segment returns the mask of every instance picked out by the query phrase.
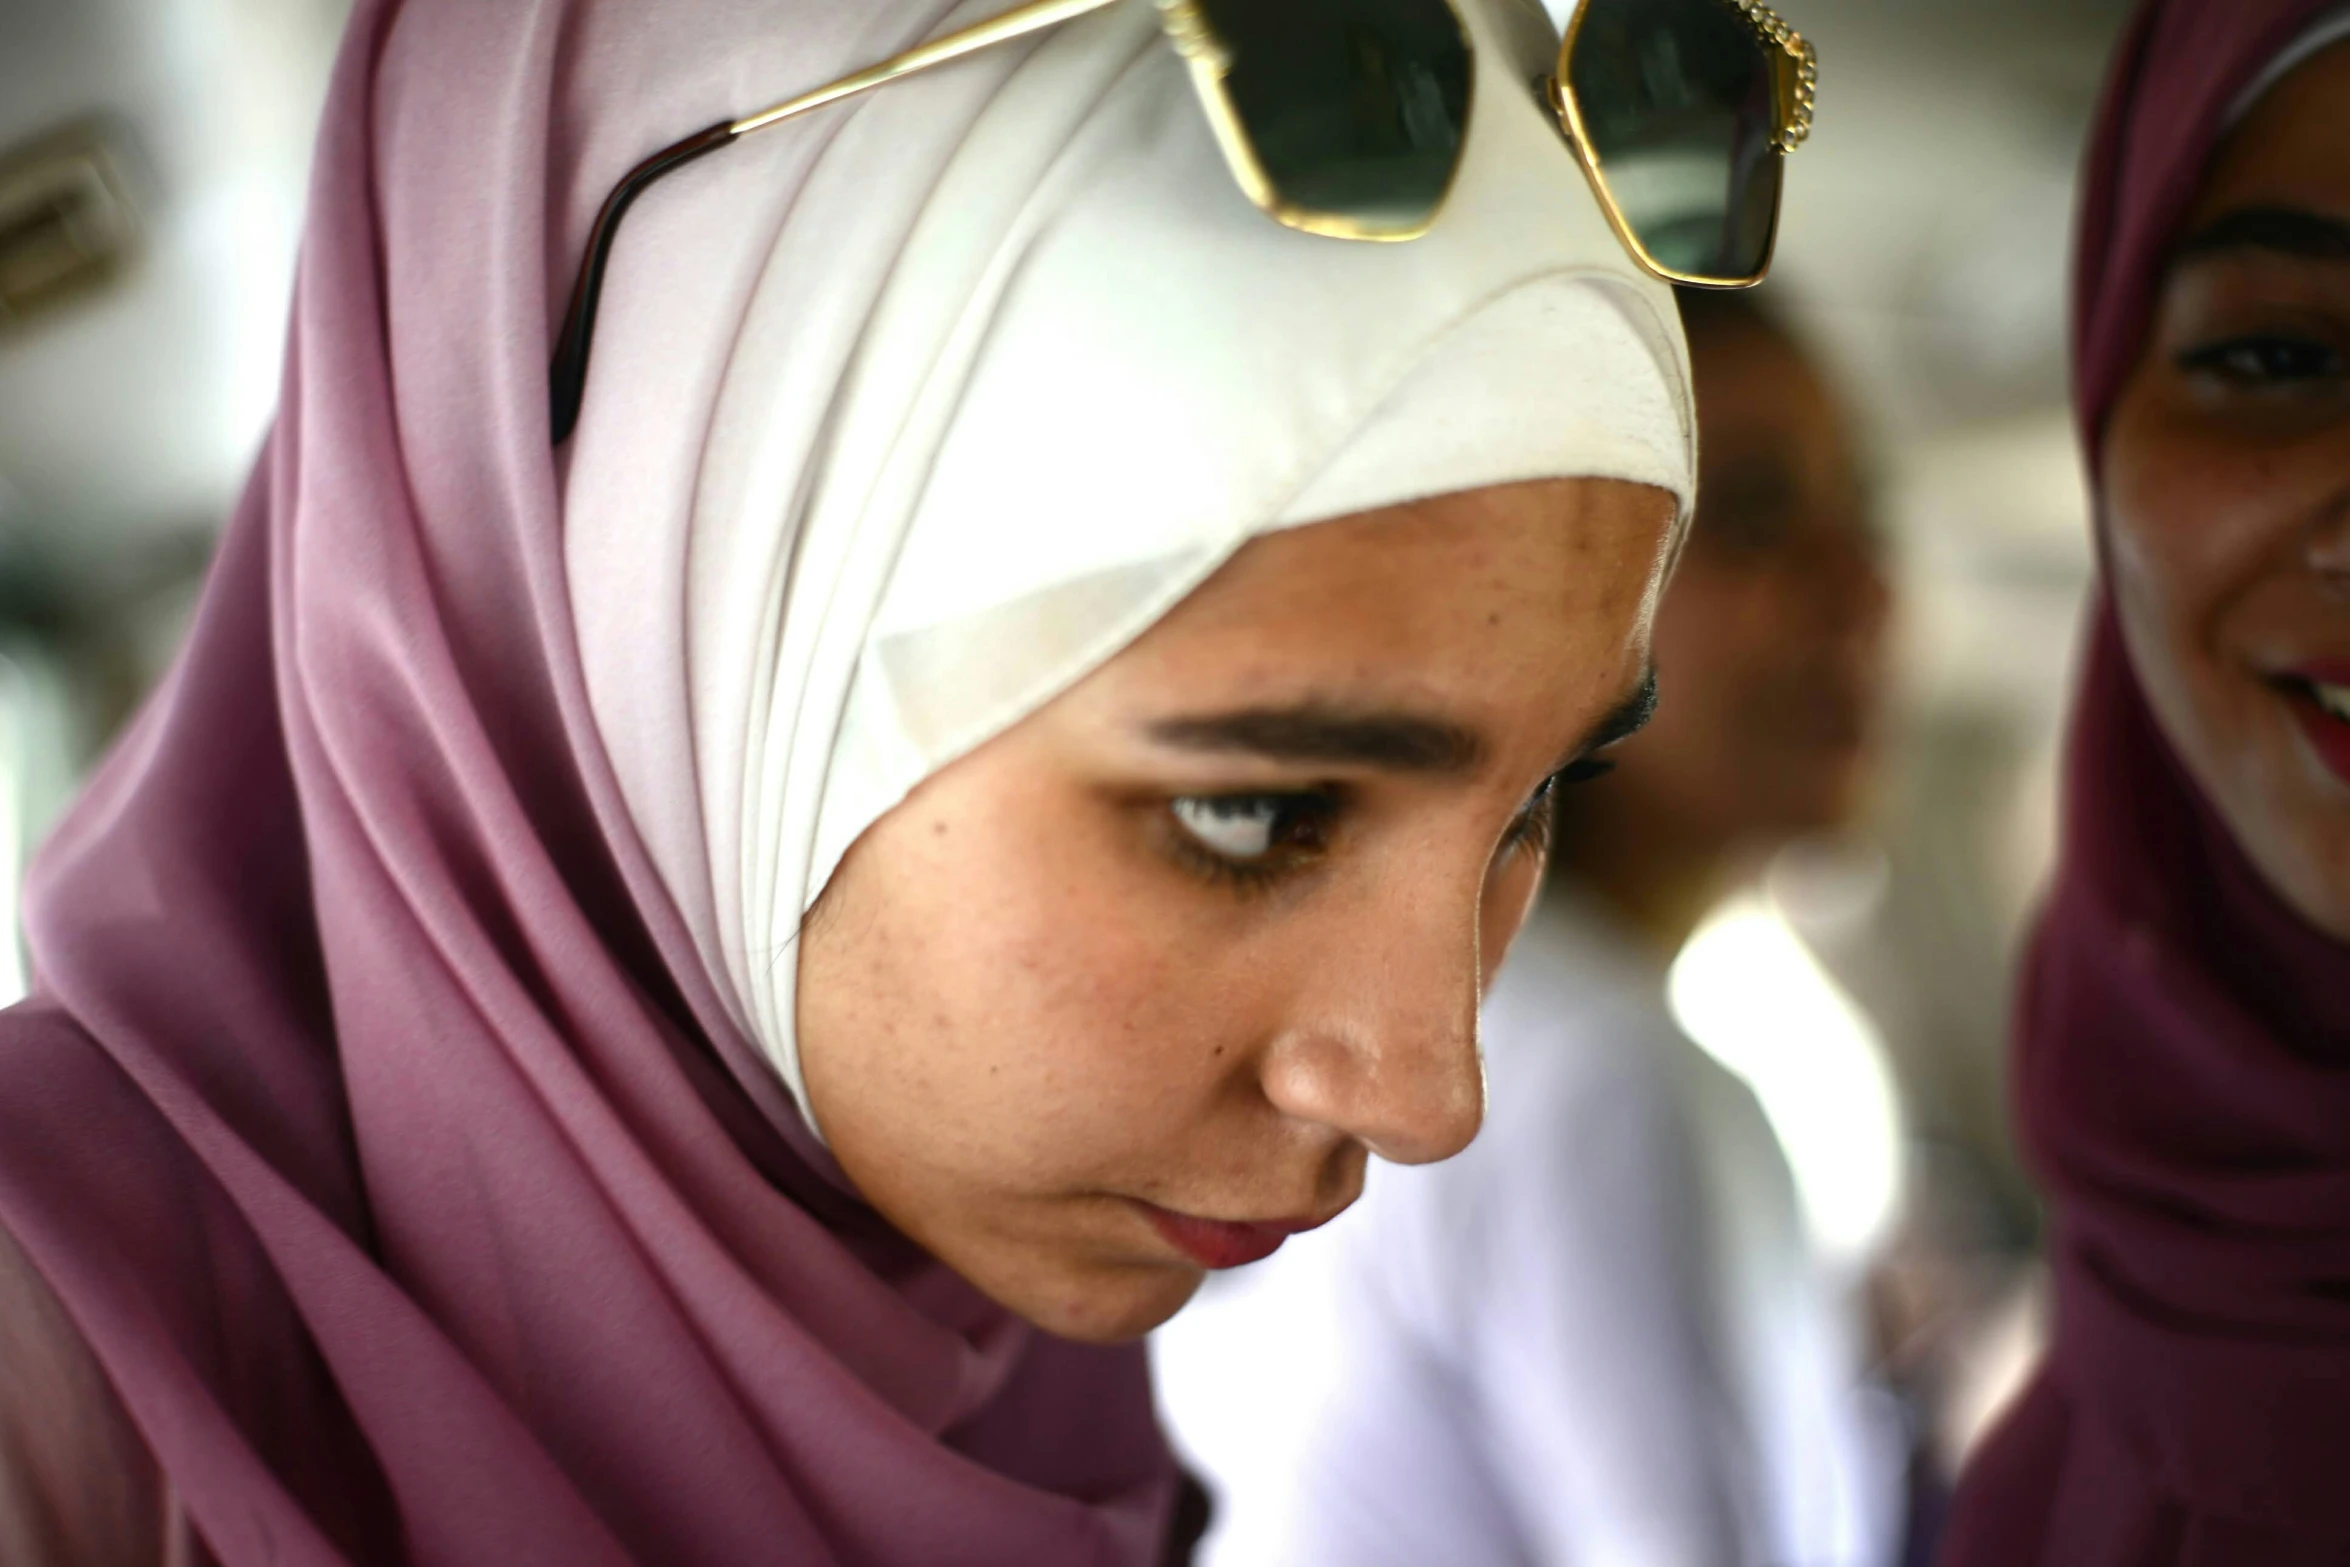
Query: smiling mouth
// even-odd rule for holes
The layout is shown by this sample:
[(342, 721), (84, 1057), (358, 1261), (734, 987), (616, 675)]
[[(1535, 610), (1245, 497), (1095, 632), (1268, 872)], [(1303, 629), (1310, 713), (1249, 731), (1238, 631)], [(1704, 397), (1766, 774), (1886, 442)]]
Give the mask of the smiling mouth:
[(1214, 1271), (1246, 1266), (1271, 1256), (1291, 1236), (1322, 1227), (1329, 1219), (1257, 1221), (1221, 1221), (1180, 1214), (1137, 1199), (1129, 1199), (1166, 1242), (1199, 1266)]
[(2350, 686), (2323, 683), (2311, 681), (2302, 683), (2312, 699), (2332, 717), (2350, 723)]
[(2272, 684), (2278, 689), (2321, 762), (2345, 784), (2350, 784), (2350, 685), (2334, 679), (2321, 679), (2309, 674), (2292, 673), (2275, 677)]

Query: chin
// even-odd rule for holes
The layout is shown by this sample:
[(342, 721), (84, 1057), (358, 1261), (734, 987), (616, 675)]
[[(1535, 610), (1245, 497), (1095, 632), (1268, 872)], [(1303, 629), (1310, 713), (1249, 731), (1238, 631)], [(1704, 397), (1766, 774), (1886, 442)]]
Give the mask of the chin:
[(2350, 811), (2331, 811), (2295, 799), (2249, 823), (2233, 819), (2240, 814), (2222, 808), (2223, 819), (2269, 887), (2306, 922), (2333, 939), (2350, 945)]
[(2165, 723), (2164, 734), (2236, 845), (2272, 893), (2310, 926), (2340, 942), (2350, 943), (2350, 779), (2329, 769), (2288, 718), (2274, 717), (2276, 696), (2264, 691), (2270, 707), (2251, 710), (2271, 719), (2263, 730), (2241, 736), (2206, 731), (2188, 736), (2203, 747), (2196, 751)]
[(1194, 1296), (1204, 1276), (1199, 1270), (1169, 1266), (1091, 1268), (1075, 1271), (1055, 1286), (1022, 1292), (1024, 1299), (999, 1299), (999, 1303), (1044, 1332), (1079, 1343), (1107, 1346), (1137, 1341), (1174, 1316)]

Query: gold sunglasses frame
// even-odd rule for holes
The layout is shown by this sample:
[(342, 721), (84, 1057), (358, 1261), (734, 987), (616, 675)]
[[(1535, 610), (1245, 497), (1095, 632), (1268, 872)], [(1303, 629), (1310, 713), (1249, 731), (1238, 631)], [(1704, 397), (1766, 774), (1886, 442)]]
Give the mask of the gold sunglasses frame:
[[(1226, 81), (1232, 56), (1193, 0), (1156, 0), (1163, 31), (1185, 61), (1228, 168), (1253, 204), (1282, 225), (1304, 232), (1348, 240), (1389, 243), (1410, 241), (1430, 233), (1448, 201), (1461, 165), (1458, 158), (1425, 215), (1397, 225), (1375, 225), (1342, 215), (1298, 206), (1280, 195), (1230, 97)], [(1454, 0), (1442, 0), (1460, 33), (1470, 65), (1469, 100), (1464, 106), (1464, 124), (1473, 116), (1476, 84), (1475, 51)]]
[[(1665, 265), (1649, 251), (1618, 204), (1598, 156), (1590, 146), (1580, 104), (1571, 86), (1570, 64), (1590, 8), (1580, 4), (1563, 37), (1553, 74), (1539, 83), (1616, 235), (1642, 268), (1666, 282), (1699, 289), (1734, 290), (1756, 287), (1768, 276), (1775, 253), (1781, 208), (1774, 202), (1770, 231), (1765, 241), (1759, 267), (1750, 277), (1732, 278), (1693, 274)], [(1812, 45), (1760, 0), (1720, 0), (1737, 11), (1758, 36), (1773, 67), (1774, 111), (1778, 127), (1771, 146), (1783, 158), (1804, 144), (1813, 129), (1818, 79), (1817, 55)]]
[[(1028, 0), (1010, 10), (740, 119), (719, 122), (650, 156), (619, 182), (598, 213), (557, 341), (550, 373), (551, 442), (558, 447), (570, 437), (580, 410), (596, 309), (617, 228), (638, 195), (665, 174), (749, 135), (911, 75), (1117, 4), (1121, 0)], [(1153, 0), (1167, 37), (1185, 61), (1226, 163), (1249, 200), (1277, 222), (1305, 232), (1349, 240), (1400, 242), (1422, 237), (1434, 227), (1452, 191), (1451, 178), (1423, 219), (1384, 228), (1284, 201), (1264, 167), (1225, 86), (1230, 57), (1193, 0)], [(1581, 30), (1585, 7), (1579, 6), (1559, 51), (1555, 74), (1542, 85), (1572, 149), (1619, 237), (1638, 264), (1662, 280), (1704, 287), (1741, 288), (1761, 282), (1776, 242), (1777, 212), (1761, 273), (1743, 280), (1702, 279), (1679, 274), (1651, 257), (1627, 223), (1587, 145), (1567, 66)], [(1809, 135), (1817, 75), (1812, 48), (1758, 0), (1719, 0), (1742, 13), (1764, 42), (1786, 52), (1777, 69), (1779, 130), (1772, 145), (1784, 156)], [(1444, 0), (1465, 36), (1457, 0)], [(1476, 91), (1473, 45), (1471, 95)]]

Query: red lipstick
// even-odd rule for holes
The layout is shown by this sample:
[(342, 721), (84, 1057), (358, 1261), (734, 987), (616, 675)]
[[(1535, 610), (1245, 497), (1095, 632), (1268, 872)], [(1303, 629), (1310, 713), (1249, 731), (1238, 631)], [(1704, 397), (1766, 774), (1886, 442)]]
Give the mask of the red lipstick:
[(1197, 1265), (1214, 1271), (1235, 1268), (1261, 1261), (1273, 1254), (1290, 1236), (1318, 1228), (1328, 1220), (1238, 1222), (1206, 1219), (1176, 1213), (1136, 1199), (1135, 1203), (1163, 1239)]
[(2350, 784), (2350, 717), (2343, 716), (2350, 706), (2329, 693), (2321, 697), (2320, 687), (2330, 687), (2335, 692), (2350, 692), (2350, 665), (2330, 664), (2293, 670), (2286, 675), (2281, 685), (2289, 709), (2322, 762), (2345, 784)]

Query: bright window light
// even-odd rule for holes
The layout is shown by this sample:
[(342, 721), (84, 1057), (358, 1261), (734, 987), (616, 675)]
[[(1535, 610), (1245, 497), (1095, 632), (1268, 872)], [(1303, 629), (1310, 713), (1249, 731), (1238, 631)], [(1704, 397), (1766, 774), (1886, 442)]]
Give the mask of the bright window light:
[(26, 832), (22, 809), (29, 737), (26, 716), (27, 681), (20, 665), (0, 656), (0, 1006), (12, 1005), (26, 997), (29, 985), (22, 949), (19, 911)]
[(1732, 900), (1708, 918), (1680, 952), (1669, 973), (1668, 998), (1673, 1016), (1692, 1039), (1752, 1088), (1786, 1153), (1813, 1240), (1830, 1265), (1849, 1268), (1862, 1262), (1891, 1226), (1900, 1198), (1903, 1135), (1898, 1102), (1882, 1041), (1875, 1027), (1768, 900), (1758, 892)]

